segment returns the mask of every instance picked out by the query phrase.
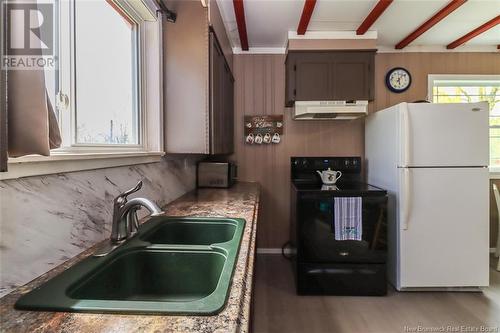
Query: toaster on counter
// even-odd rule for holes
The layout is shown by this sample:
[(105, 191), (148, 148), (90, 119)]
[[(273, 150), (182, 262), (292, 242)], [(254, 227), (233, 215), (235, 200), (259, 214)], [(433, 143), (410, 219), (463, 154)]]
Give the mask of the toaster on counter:
[(235, 164), (230, 162), (220, 162), (202, 161), (197, 164), (197, 188), (229, 188), (235, 183), (237, 175), (237, 168)]

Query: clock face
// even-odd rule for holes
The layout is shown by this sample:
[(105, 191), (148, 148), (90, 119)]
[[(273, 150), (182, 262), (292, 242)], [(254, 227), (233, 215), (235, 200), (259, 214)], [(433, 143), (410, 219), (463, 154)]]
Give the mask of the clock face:
[(411, 76), (409, 72), (403, 68), (393, 68), (387, 73), (386, 78), (386, 84), (389, 89), (394, 92), (400, 93), (406, 91), (409, 87), (411, 83)]

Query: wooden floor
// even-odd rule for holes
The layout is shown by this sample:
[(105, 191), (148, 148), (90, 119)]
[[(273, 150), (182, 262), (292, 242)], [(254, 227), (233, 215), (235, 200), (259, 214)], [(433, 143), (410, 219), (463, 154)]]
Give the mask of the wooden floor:
[(482, 293), (452, 292), (396, 292), (391, 288), (387, 297), (296, 296), (294, 288), (294, 283), (290, 263), (279, 255), (257, 255), (256, 280), (253, 308), (253, 333), (278, 332), (288, 333), (297, 332), (311, 333), (316, 332), (332, 332), (339, 333), (348, 332), (363, 333), (418, 332), (419, 326), (422, 333), (425, 328), (429, 333), (433, 329), (443, 329), (442, 331), (434, 330), (434, 332), (477, 332), (485, 332), (481, 328), (490, 328), (489, 332), (500, 332), (500, 272), (491, 269), (490, 278), (491, 286)]

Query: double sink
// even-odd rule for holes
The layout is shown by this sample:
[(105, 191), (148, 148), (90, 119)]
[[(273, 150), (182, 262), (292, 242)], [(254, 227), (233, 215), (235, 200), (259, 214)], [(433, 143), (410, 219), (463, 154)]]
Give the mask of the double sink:
[(218, 313), (222, 310), (226, 302), (245, 224), (243, 219), (214, 218), (168, 217), (160, 216), (152, 218), (140, 227), (137, 234), (111, 253), (103, 257), (90, 256), (20, 298), (15, 305), (16, 309), (29, 310), (86, 312), (187, 314), (196, 315), (209, 315)]

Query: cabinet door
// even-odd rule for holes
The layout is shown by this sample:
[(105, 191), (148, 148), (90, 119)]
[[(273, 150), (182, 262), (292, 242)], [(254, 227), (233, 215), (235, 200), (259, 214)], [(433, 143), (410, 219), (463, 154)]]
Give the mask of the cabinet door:
[(326, 53), (316, 52), (312, 53), (308, 52), (296, 53), (295, 58), (295, 101), (307, 101), (330, 100), (333, 98), (333, 82), (331, 81), (330, 74), (331, 60), (332, 56), (331, 53)]
[(234, 80), (232, 76), (231, 72), (227, 64), (225, 62), (224, 91), (224, 122), (223, 145), (223, 154), (230, 154), (234, 152)]
[(210, 154), (220, 154), (223, 150), (223, 140), (222, 136), (224, 131), (223, 125), (224, 107), (224, 61), (222, 52), (216, 41), (214, 35), (210, 33), (210, 115)]
[(296, 57), (296, 53), (288, 53), (285, 63), (286, 78), (285, 83), (285, 107), (291, 107), (294, 105), (295, 97), (296, 86), (295, 82), (296, 74), (295, 69), (296, 71), (296, 63), (295, 65)]
[(373, 100), (373, 68), (374, 52), (336, 52), (331, 67), (330, 79), (333, 83), (334, 88), (333, 95), (334, 100)]
[(234, 86), (232, 74), (225, 59), (222, 51), (215, 37), (212, 32), (210, 40), (211, 55), (210, 62), (210, 87), (211, 92), (210, 97), (210, 154), (219, 155), (232, 153), (234, 149)]

